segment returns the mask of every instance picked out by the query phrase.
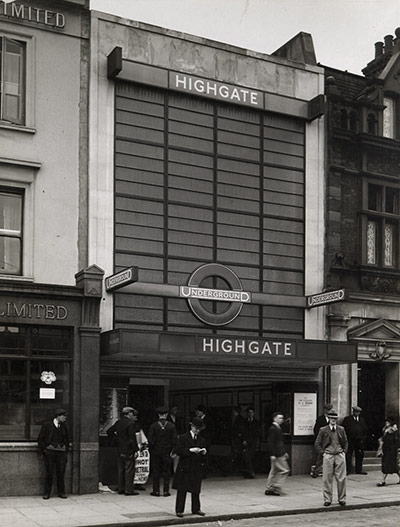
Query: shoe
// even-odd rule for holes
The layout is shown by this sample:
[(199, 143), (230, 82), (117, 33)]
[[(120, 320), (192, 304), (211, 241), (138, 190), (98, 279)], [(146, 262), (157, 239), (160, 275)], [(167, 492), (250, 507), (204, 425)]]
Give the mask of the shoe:
[(134, 485), (135, 490), (144, 491), (146, 491), (146, 487), (145, 486), (140, 484), (135, 484), (137, 485)]
[(154, 492), (154, 491), (149, 494), (152, 496), (159, 497), (160, 495), (160, 493), (158, 492)]
[(201, 516), (205, 516), (205, 513), (203, 511), (199, 510), (200, 511), (192, 512), (192, 514)]
[(359, 471), (361, 472), (357, 472), (357, 474), (362, 475), (367, 475), (368, 473), (364, 471)]
[(311, 474), (311, 477), (314, 478), (318, 478), (318, 473), (315, 472)]
[(185, 515), (183, 513), (179, 512), (175, 514), (177, 515), (176, 516), (180, 518), (181, 518)]
[(139, 495), (139, 492), (133, 491), (131, 492), (125, 492), (125, 496), (132, 496)]
[(325, 503), (324, 501), (324, 506), (326, 507), (331, 505), (331, 502), (326, 501)]
[(46, 500), (50, 499), (50, 495), (49, 494), (45, 494), (44, 496), (43, 494), (43, 499)]
[(164, 497), (168, 497), (172, 495), (168, 492), (164, 492), (163, 495)]
[(125, 491), (123, 490), (119, 490), (118, 493), (120, 495), (124, 495), (125, 493)]
[(380, 482), (376, 484), (376, 486), (381, 487), (385, 486), (385, 482), (383, 481), (384, 482)]
[(265, 493), (265, 495), (269, 495), (280, 496), (280, 493), (274, 490), (266, 490)]
[(341, 506), (345, 506), (346, 504), (346, 502), (344, 501), (339, 501), (339, 505)]
[(63, 494), (59, 494), (58, 497), (63, 499), (67, 499), (67, 495)]

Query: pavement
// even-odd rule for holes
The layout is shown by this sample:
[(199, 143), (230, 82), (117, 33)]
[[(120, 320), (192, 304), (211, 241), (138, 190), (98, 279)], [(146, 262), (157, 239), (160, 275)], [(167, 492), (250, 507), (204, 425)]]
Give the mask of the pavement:
[[(43, 501), (42, 496), (0, 497), (0, 527), (129, 527), (181, 525), (204, 522), (221, 526), (223, 521), (246, 518), (280, 516), (291, 514), (302, 514), (343, 509), (337, 503), (336, 487), (334, 483), (334, 500), (330, 507), (323, 507), (322, 486), (322, 478), (314, 479), (307, 475), (293, 476), (288, 477), (281, 496), (265, 496), (266, 475), (256, 475), (256, 479), (243, 479), (239, 477), (210, 477), (203, 481), (201, 496), (202, 509), (207, 515), (203, 517), (190, 514), (190, 495), (187, 496), (186, 509), (184, 518), (177, 518), (174, 511), (175, 499), (175, 491), (168, 497), (154, 497), (150, 496), (151, 484), (146, 484), (147, 491), (143, 491), (137, 496), (123, 496), (111, 491), (108, 487), (104, 487), (96, 494), (68, 496), (67, 500), (56, 497)], [(348, 475), (347, 480), (347, 508), (351, 509), (400, 505), (400, 485), (396, 475), (388, 475), (386, 487), (377, 487), (376, 483), (380, 480), (380, 472), (374, 470), (366, 475)]]

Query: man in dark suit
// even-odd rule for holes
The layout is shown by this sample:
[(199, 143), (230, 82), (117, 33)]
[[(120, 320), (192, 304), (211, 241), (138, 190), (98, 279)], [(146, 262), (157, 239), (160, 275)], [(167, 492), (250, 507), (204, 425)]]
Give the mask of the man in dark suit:
[(255, 417), (255, 411), (254, 407), (250, 406), (246, 409), (247, 415), (243, 424), (243, 439), (242, 444), (243, 448), (244, 472), (244, 478), (251, 479), (255, 478), (255, 471), (254, 467), (256, 450), (260, 437), (260, 423)]
[(187, 492), (191, 492), (191, 506), (192, 514), (203, 516), (206, 514), (201, 510), (200, 498), (201, 486), (205, 465), (205, 459), (207, 452), (205, 439), (199, 434), (204, 426), (202, 418), (197, 417), (193, 417), (191, 421), (190, 431), (179, 436), (175, 450), (176, 454), (180, 457), (173, 481), (173, 488), (177, 490), (175, 510), (178, 517), (183, 517)]
[(268, 451), (270, 456), (271, 466), (266, 485), (265, 495), (280, 496), (280, 491), (290, 471), (288, 461), (288, 455), (281, 427), (284, 420), (284, 415), (280, 412), (275, 412), (272, 417), (273, 422), (268, 432), (267, 443)]
[(65, 422), (67, 417), (65, 409), (57, 409), (54, 415), (54, 419), (43, 424), (39, 433), (38, 440), (38, 444), (44, 457), (45, 466), (46, 472), (45, 487), (43, 499), (49, 499), (51, 494), (54, 469), (56, 472), (58, 496), (63, 499), (67, 498), (65, 491), (65, 473), (67, 462), (67, 457), (69, 449), (69, 433), (68, 428)]
[(158, 421), (152, 423), (149, 429), (148, 437), (150, 452), (150, 457), (153, 479), (153, 490), (151, 493), (152, 496), (160, 496), (160, 478), (163, 477), (163, 496), (170, 496), (169, 489), (169, 485), (172, 462), (171, 453), (176, 444), (177, 436), (175, 425), (167, 421), (168, 409), (160, 406), (156, 411), (158, 415)]
[(365, 442), (368, 435), (368, 430), (367, 425), (363, 417), (360, 416), (362, 409), (356, 405), (352, 407), (352, 415), (346, 416), (343, 421), (343, 426), (346, 432), (348, 440), (348, 450), (346, 456), (347, 473), (350, 474), (352, 471), (352, 457), (354, 451), (355, 457), (355, 473), (365, 475), (368, 473), (364, 471), (362, 466), (364, 455)]
[[(323, 407), (324, 411), (323, 415), (318, 416), (313, 429), (314, 437), (314, 442), (318, 435), (320, 428), (328, 425), (329, 421), (328, 413), (333, 409), (333, 405), (331, 403), (327, 403)], [(323, 457), (321, 453), (316, 452), (316, 460), (311, 472), (312, 477), (315, 478), (322, 475), (322, 471)]]
[(175, 405), (170, 408), (167, 418), (168, 421), (172, 423), (175, 427), (178, 435), (184, 432), (185, 428), (183, 420), (181, 414), (180, 416), (180, 411), (179, 406)]
[(338, 502), (342, 506), (346, 505), (346, 455), (348, 444), (346, 433), (344, 427), (337, 425), (338, 414), (332, 410), (328, 413), (329, 421), (329, 425), (320, 428), (315, 444), (316, 451), (323, 455), (323, 488), (324, 506), (330, 506), (332, 502), (332, 489), (333, 477), (334, 475), (337, 483)]
[(137, 411), (131, 407), (124, 407), (122, 410), (122, 417), (106, 431), (110, 438), (116, 437), (117, 443), (117, 447), (118, 489), (118, 493), (131, 496), (140, 494), (134, 490), (135, 458), (139, 449), (137, 444), (136, 435), (136, 428), (134, 423), (137, 418)]

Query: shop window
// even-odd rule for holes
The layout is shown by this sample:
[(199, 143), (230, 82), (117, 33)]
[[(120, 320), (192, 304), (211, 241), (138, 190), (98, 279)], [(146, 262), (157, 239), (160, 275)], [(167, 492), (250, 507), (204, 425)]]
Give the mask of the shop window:
[(26, 43), (0, 35), (0, 57), (1, 61), (0, 78), (1, 91), (0, 120), (10, 123), (20, 125), (25, 125), (25, 108), (26, 78)]
[(71, 345), (71, 336), (69, 330), (60, 328), (11, 326), (2, 325), (0, 329), (0, 440), (36, 440), (42, 423), (49, 418), (53, 411), (58, 407), (62, 407), (68, 410), (70, 403)]
[(23, 209), (23, 194), (19, 192), (5, 191), (0, 191), (0, 274), (13, 275), (18, 275), (22, 274), (22, 250), (23, 246), (22, 239)]
[(387, 268), (399, 268), (399, 231), (400, 209), (399, 205), (400, 195), (400, 187), (389, 186), (372, 183), (366, 183), (367, 190), (364, 197), (365, 201), (365, 205), (362, 216), (363, 232), (363, 241), (364, 249), (363, 262), (368, 265)]

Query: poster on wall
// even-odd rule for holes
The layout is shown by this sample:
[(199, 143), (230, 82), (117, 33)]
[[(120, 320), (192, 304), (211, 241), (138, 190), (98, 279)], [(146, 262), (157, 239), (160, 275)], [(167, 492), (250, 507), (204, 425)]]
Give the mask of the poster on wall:
[(313, 435), (313, 429), (317, 415), (317, 393), (294, 393), (294, 418), (293, 435)]

